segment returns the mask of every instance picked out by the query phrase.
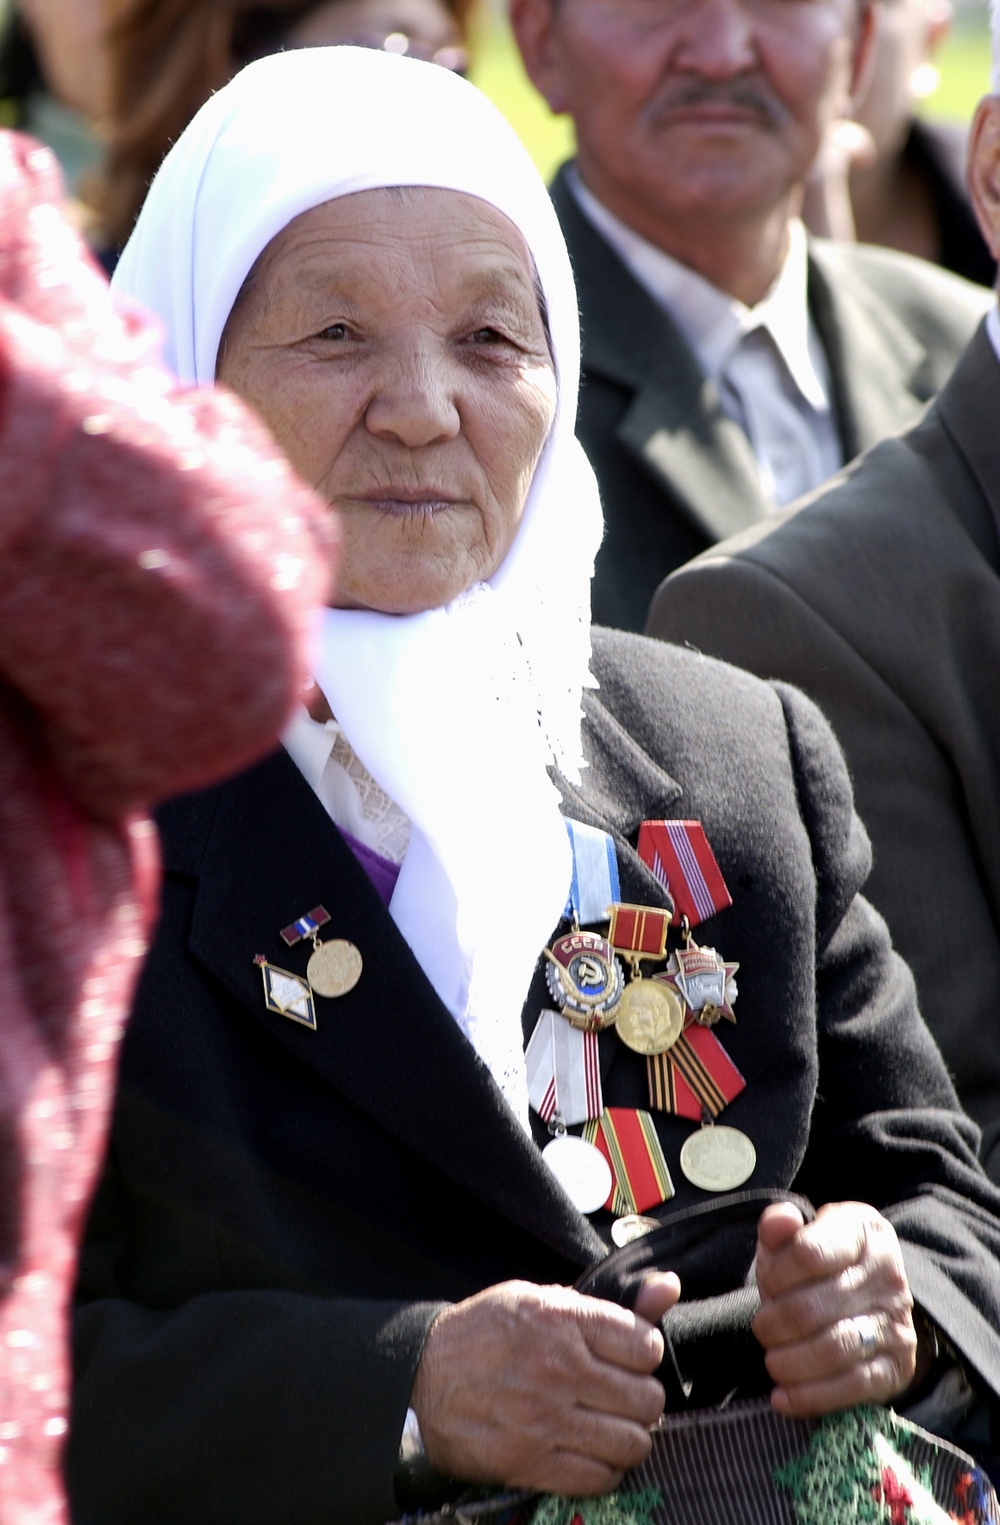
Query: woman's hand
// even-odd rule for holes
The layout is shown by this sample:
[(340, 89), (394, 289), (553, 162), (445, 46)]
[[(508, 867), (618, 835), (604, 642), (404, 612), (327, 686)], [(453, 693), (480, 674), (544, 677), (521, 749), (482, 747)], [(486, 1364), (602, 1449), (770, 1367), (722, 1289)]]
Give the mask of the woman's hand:
[(917, 1340), (912, 1315), (913, 1303), (897, 1237), (890, 1223), (872, 1207), (857, 1202), (824, 1205), (813, 1224), (804, 1224), (800, 1212), (788, 1203), (767, 1207), (759, 1222), (756, 1267), (762, 1302), (753, 1330), (765, 1349), (767, 1369), (777, 1385), (771, 1396), (776, 1411), (791, 1416), (812, 1416), (867, 1402), (883, 1402), (907, 1390), (916, 1374)]
[(655, 1324), (677, 1300), (681, 1289), (675, 1275), (654, 1275), (641, 1288), (635, 1313), (562, 1287), (508, 1281), (442, 1311), (428, 1335), (411, 1396), (429, 1461), (441, 1472), (457, 1477), (571, 1494), (598, 1494), (614, 1488), (625, 1470), (645, 1460), (651, 1446), (649, 1430), (663, 1411), (664, 1389), (652, 1375), (662, 1360), (665, 1345)]

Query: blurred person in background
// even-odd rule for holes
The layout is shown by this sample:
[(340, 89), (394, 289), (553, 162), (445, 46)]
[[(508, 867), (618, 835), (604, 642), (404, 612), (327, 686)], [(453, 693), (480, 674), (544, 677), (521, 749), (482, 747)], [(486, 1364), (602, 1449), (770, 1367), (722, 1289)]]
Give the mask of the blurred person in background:
[(117, 0), (108, 36), (109, 102), (106, 158), (91, 194), (108, 265), (128, 236), (152, 178), (167, 151), (202, 104), (248, 62), (284, 48), (344, 44), (380, 48), (439, 63), (463, 73), (466, 67), (469, 18), (474, 0), (274, 0), (265, 6), (242, 0)]
[(49, 146), (57, 156), (71, 194), (75, 194), (82, 176), (99, 162), (101, 148), (93, 127), (104, 115), (107, 104), (107, 62), (103, 36), (106, 0), (0, 0), (0, 124), (29, 132)]
[(993, 286), (997, 266), (979, 229), (966, 184), (967, 131), (964, 125), (926, 121), (916, 114), (921, 102), (936, 89), (939, 77), (934, 61), (950, 29), (952, 10), (949, 0), (878, 0), (873, 8), (874, 36), (867, 77), (851, 121), (835, 125), (832, 144), (820, 156), (820, 171), (807, 193), (804, 217), (809, 228), (817, 234), (889, 247), (923, 257), (982, 285)]
[(807, 239), (800, 218), (804, 189), (830, 123), (849, 114), (871, 33), (871, 7), (856, 0), (697, 0), (678, 6), (660, 0), (512, 0), (511, 19), (529, 74), (553, 110), (573, 116), (578, 157), (559, 172), (552, 192), (574, 263), (584, 324), (584, 377), (578, 431), (599, 479), (608, 527), (594, 581), (594, 618), (600, 623), (641, 630), (655, 587), (665, 574), (720, 538), (766, 517), (831, 475), (864, 448), (911, 420), (945, 380), (989, 302), (989, 294), (927, 264), (888, 251)]
[(240, 767), (273, 744), (302, 686), (312, 608), (329, 593), (332, 543), (328, 511), (300, 484), (243, 405), (223, 393), (181, 389), (157, 362), (155, 330), (135, 309), (117, 312), (104, 282), (61, 213), (62, 188), (52, 154), (19, 134), (0, 135), (0, 1280), (0, 1517), (6, 1525), (58, 1525), (65, 1517), (58, 1463), (67, 1421), (66, 1308), (74, 1277), (77, 1240), (103, 1150), (121, 1028), (157, 904), (158, 850), (148, 810), (154, 802)]

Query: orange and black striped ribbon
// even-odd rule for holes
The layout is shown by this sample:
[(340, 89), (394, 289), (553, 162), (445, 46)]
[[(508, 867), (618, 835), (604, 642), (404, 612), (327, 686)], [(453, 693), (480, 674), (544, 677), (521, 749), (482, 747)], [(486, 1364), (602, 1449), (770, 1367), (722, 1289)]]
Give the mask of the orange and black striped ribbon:
[(650, 1104), (653, 1108), (701, 1122), (706, 1112), (714, 1119), (746, 1086), (744, 1078), (710, 1029), (693, 1024), (680, 1037), (668, 1052), (647, 1057), (647, 1074)]

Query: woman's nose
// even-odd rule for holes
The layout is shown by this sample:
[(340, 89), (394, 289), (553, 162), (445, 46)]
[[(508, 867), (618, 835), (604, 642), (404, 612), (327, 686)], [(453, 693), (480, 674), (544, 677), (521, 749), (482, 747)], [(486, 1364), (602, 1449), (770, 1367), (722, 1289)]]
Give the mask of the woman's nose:
[(410, 354), (399, 358), (390, 365), (374, 390), (365, 415), (366, 426), (372, 434), (392, 437), (410, 449), (454, 438), (461, 430), (461, 420), (453, 383), (454, 373), (446, 358), (424, 353)]

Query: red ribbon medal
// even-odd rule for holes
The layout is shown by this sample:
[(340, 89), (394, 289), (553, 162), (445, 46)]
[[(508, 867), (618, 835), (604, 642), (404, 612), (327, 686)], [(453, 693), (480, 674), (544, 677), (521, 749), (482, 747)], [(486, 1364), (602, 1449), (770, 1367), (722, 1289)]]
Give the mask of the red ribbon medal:
[(714, 1118), (745, 1088), (746, 1082), (710, 1028), (721, 1018), (735, 1022), (732, 1002), (736, 994), (734, 977), (739, 965), (725, 962), (714, 949), (695, 945), (688, 929), (732, 904), (732, 899), (700, 821), (645, 821), (639, 826), (638, 853), (671, 897), (685, 927), (686, 945), (671, 955), (666, 971), (652, 977), (677, 992), (684, 1005), (684, 1030), (669, 1050), (647, 1056), (647, 1075), (651, 1107), (696, 1121)]
[(611, 1169), (614, 1185), (604, 1206), (617, 1215), (640, 1214), (674, 1196), (674, 1188), (652, 1118), (647, 1112), (625, 1108), (607, 1108), (598, 1119), (586, 1123), (582, 1136), (603, 1154)]
[(692, 928), (733, 902), (700, 821), (643, 821), (640, 826), (637, 849), (639, 855), (673, 899), (678, 918), (685, 917)]

